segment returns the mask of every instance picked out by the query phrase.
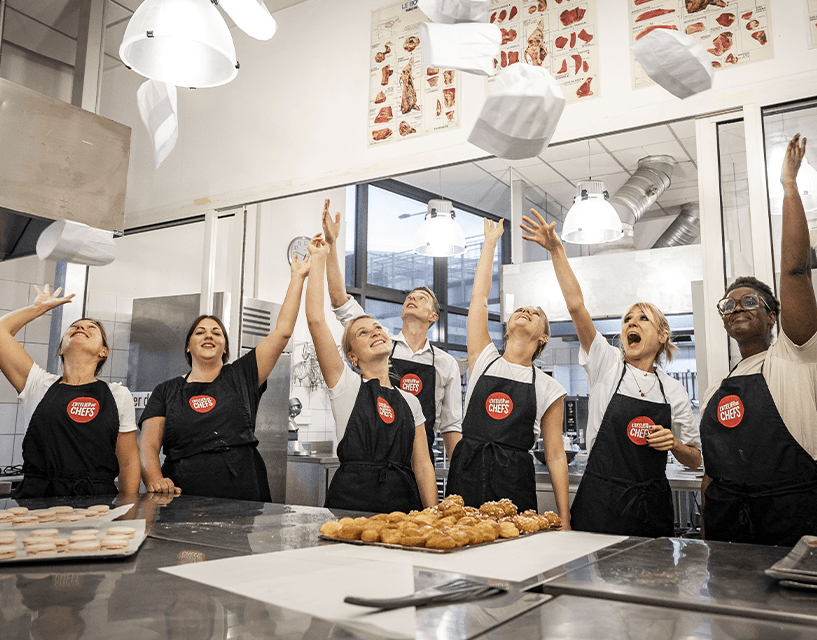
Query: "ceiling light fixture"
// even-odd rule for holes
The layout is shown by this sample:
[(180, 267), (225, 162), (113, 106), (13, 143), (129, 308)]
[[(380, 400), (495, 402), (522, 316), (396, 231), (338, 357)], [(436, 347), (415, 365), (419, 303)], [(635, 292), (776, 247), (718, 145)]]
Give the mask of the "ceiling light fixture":
[(599, 244), (614, 241), (622, 237), (624, 232), (621, 221), (616, 211), (608, 201), (609, 193), (605, 190), (603, 182), (590, 180), (578, 183), (574, 203), (570, 208), (563, 224), (561, 239), (565, 242), (577, 244)]
[(146, 77), (182, 87), (201, 88), (220, 86), (230, 81), (237, 75), (238, 67), (233, 41), (228, 27), (218, 10), (207, 0), (145, 0), (136, 10), (128, 23), (119, 52), (121, 59), (127, 67)]
[(466, 246), (464, 233), (454, 219), (455, 215), (452, 202), (442, 199), (431, 199), (428, 204), (428, 210), (425, 219), (415, 237), (414, 250), (417, 254), (435, 257), (449, 257), (464, 253)]

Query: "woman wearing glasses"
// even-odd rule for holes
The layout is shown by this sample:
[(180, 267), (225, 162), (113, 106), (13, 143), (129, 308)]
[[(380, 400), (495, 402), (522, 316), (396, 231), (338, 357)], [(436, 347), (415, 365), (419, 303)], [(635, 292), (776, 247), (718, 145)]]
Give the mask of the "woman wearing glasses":
[(671, 451), (680, 462), (696, 469), (702, 461), (689, 396), (682, 384), (657, 368), (662, 359), (670, 360), (676, 347), (672, 344), (669, 325), (663, 313), (651, 303), (640, 302), (631, 306), (622, 317), (620, 340), (621, 348), (611, 345), (597, 330), (585, 305), (581, 288), (571, 268), (553, 222), (549, 224), (533, 209), (530, 217), (524, 215), (523, 238), (537, 243), (550, 252), (554, 270), (581, 345), (579, 358), (588, 375), (590, 386), (587, 444), (590, 454), (584, 475), (571, 508), (572, 529), (602, 533), (651, 537), (674, 535), (674, 515), (671, 491), (666, 475), (667, 452)]
[[(731, 284), (718, 304), (726, 331), (738, 344), (742, 359), (719, 386), (707, 390), (700, 427), (706, 471), (702, 485), (705, 500), (703, 514), (706, 539), (761, 544), (794, 545), (802, 535), (817, 532), (817, 342), (817, 306), (811, 279), (809, 233), (802, 202), (797, 189), (796, 176), (805, 152), (806, 140), (798, 143), (799, 133), (788, 144), (781, 177), (784, 193), (782, 213), (781, 300), (776, 300), (769, 286), (752, 277), (741, 277)], [(776, 341), (772, 341), (772, 329), (779, 317), (782, 329)]]

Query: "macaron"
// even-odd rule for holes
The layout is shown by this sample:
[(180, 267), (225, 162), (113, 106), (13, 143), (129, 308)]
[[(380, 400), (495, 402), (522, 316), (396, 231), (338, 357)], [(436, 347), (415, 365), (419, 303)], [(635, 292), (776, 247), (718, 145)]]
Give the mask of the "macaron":
[(28, 545), (25, 548), (27, 556), (31, 556), (52, 555), (56, 554), (56, 545), (52, 542), (39, 542), (41, 543)]
[(94, 538), (99, 536), (99, 530), (94, 528), (89, 528), (85, 529), (79, 529), (71, 531), (71, 536), (86, 537), (94, 537)]
[(9, 530), (0, 531), (0, 545), (7, 544), (15, 544), (17, 537), (17, 533), (13, 531)]
[(0, 510), (0, 523), (11, 523), (14, 517), (14, 514), (6, 510)]
[(99, 517), (100, 513), (98, 511), (90, 509), (75, 509), (73, 514), (79, 514), (86, 518), (94, 518)]
[(83, 539), (85, 540), (73, 541), (69, 541), (67, 552), (71, 553), (82, 553), (100, 551), (100, 541), (97, 539)]
[(76, 522), (84, 519), (84, 516), (71, 513), (58, 512), (56, 516), (56, 522)]
[(107, 505), (94, 505), (88, 508), (88, 510), (96, 511), (101, 515), (107, 514), (110, 510), (110, 507)]
[(43, 529), (35, 529), (30, 532), (28, 536), (35, 538), (56, 538), (59, 534), (59, 530), (55, 528), (45, 528)]
[(100, 540), (100, 545), (102, 550), (124, 550), (130, 545), (130, 539), (126, 536), (106, 536)]
[(40, 522), (48, 522), (55, 521), (56, 517), (56, 513), (49, 509), (40, 510), (32, 511), (30, 515), (36, 516)]
[(56, 538), (48, 539), (49, 542), (53, 542), (55, 545), (58, 553), (64, 552), (67, 550), (69, 543), (67, 538)]
[(21, 516), (29, 514), (29, 509), (25, 507), (12, 507), (7, 509), (7, 510), (15, 516)]
[(134, 527), (124, 526), (115, 526), (107, 529), (106, 536), (117, 536), (122, 535), (131, 538), (135, 537), (136, 531)]
[(17, 555), (17, 548), (16, 544), (0, 544), (0, 560), (6, 560), (15, 558)]
[(52, 511), (58, 514), (62, 513), (63, 514), (71, 514), (74, 510), (72, 506), (66, 505), (59, 505), (48, 508)]
[(16, 527), (21, 526), (29, 526), (38, 524), (40, 522), (36, 516), (20, 515), (14, 517), (12, 521), (12, 526)]

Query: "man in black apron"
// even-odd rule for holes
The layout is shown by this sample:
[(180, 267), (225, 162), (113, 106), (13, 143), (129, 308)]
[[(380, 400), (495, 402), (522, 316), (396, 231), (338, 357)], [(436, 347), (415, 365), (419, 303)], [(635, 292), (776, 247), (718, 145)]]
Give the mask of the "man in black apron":
[(15, 499), (39, 497), (95, 495), (117, 494), (117, 488), (114, 481), (119, 473), (116, 445), (120, 426), (118, 408), (107, 383), (98, 380), (84, 385), (66, 385), (57, 381), (49, 388), (32, 415), (23, 443), (23, 480), (12, 493)]
[(468, 406), (463, 424), (463, 436), (451, 459), (446, 494), (461, 494), (466, 505), (478, 508), (485, 502), (508, 498), (516, 504), (519, 512), (537, 508), (534, 465), (530, 451), (535, 443), (534, 426), (537, 417), (536, 386), (536, 369), (532, 366), (533, 375), (531, 383), (526, 383), (489, 375), (488, 371), (499, 358), (491, 362), (475, 384)]
[[(407, 296), (403, 304), (401, 315), (403, 324), (399, 334), (389, 336), (393, 343), (390, 361), (397, 375), (396, 384), (419, 399), (426, 419), (426, 431), (432, 464), (436, 463), (432, 446), (438, 430), (442, 433), (446, 451), (449, 457), (460, 438), (462, 415), (462, 396), (459, 368), (455, 360), (443, 351), (433, 348), (427, 337), (427, 333), (439, 317), (439, 303), (431, 290), (424, 286), (413, 289)], [(323, 228), (325, 240), (331, 249), (327, 262), (327, 278), (330, 301), (337, 318), (345, 326), (348, 322), (364, 313), (363, 309), (348, 295), (340, 271), (335, 241), (339, 232), (339, 213), (334, 220), (329, 213), (327, 199), (323, 214)]]
[(623, 395), (618, 392), (627, 367), (623, 362), (622, 375), (605, 412), (581, 482), (571, 508), (571, 525), (573, 529), (601, 533), (653, 537), (674, 535), (674, 517), (671, 491), (666, 476), (667, 452), (651, 448), (647, 443), (647, 436), (654, 425), (671, 425), (671, 411), (659, 376), (658, 380), (665, 403), (658, 403)]
[(412, 412), (408, 404), (397, 389), (382, 387), (377, 378), (362, 382), (344, 434), (336, 449), (340, 464), (328, 488), (325, 507), (329, 508), (386, 513), (396, 510), (406, 512), (424, 509), (411, 465), (411, 461), (416, 431)]

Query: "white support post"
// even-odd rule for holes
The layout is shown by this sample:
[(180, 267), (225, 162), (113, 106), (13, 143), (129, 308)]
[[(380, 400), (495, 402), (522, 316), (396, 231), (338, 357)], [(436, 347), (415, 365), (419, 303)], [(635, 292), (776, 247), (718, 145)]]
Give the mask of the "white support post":
[(511, 218), (510, 222), (511, 228), (511, 260), (512, 264), (520, 264), (525, 262), (524, 255), (524, 242), (522, 238), (522, 231), (520, 227), (525, 210), (525, 197), (526, 181), (515, 179), (513, 168), (511, 168), (510, 173), (511, 195)]
[(213, 300), (215, 276), (216, 245), (217, 235), (217, 227), (218, 215), (216, 211), (212, 210), (205, 213), (204, 242), (202, 257), (202, 275), (200, 305), (199, 313), (203, 315), (210, 315), (213, 311)]

